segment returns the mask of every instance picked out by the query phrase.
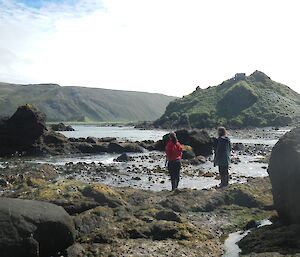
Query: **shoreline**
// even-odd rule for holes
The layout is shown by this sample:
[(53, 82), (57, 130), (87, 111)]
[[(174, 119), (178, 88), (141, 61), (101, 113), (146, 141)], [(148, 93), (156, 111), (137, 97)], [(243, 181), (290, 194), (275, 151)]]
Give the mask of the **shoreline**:
[[(25, 167), (23, 177), (17, 171), (15, 181), (11, 176), (12, 188), (1, 196), (50, 202), (63, 207), (73, 218), (79, 233), (76, 243), (70, 248), (79, 247), (86, 257), (87, 253), (93, 256), (109, 256), (113, 253), (117, 256), (134, 252), (136, 256), (152, 256), (158, 253), (158, 249), (164, 249), (165, 253), (172, 251), (173, 256), (181, 256), (185, 254), (189, 256), (212, 256), (221, 256), (223, 252), (223, 240), (230, 233), (241, 229), (253, 219), (269, 218), (273, 212), (268, 206), (272, 206), (272, 198), (268, 178), (260, 178), (250, 179), (244, 184), (233, 184), (225, 189), (208, 189), (204, 190), (180, 189), (173, 192), (165, 190), (156, 192), (149, 190), (136, 189), (129, 187), (115, 187), (93, 182), (86, 183), (72, 178), (60, 178), (54, 168), (48, 165), (37, 165), (35, 168), (31, 167), (30, 171)], [(169, 256), (161, 252), (161, 256)], [(243, 195), (242, 199), (238, 195)], [(178, 251), (174, 251), (174, 246)], [(98, 249), (95, 253), (93, 249)]]

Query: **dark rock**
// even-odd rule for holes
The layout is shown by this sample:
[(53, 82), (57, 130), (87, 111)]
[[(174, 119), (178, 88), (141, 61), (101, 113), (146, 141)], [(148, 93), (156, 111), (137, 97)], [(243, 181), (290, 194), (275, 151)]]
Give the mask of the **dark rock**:
[(145, 140), (139, 143), (139, 145), (143, 148), (148, 150), (151, 151), (155, 150), (156, 143), (152, 140)]
[(195, 159), (196, 157), (195, 153), (193, 151), (183, 150), (182, 158), (185, 159)]
[(123, 154), (116, 158), (114, 161), (121, 162), (127, 162), (132, 160), (133, 158), (128, 155), (127, 153), (123, 153)]
[(87, 137), (86, 142), (89, 143), (96, 144), (98, 140), (96, 138), (92, 137)]
[(142, 179), (139, 177), (132, 177), (132, 180), (140, 181)]
[(94, 153), (108, 152), (108, 144), (106, 143), (96, 143), (98, 144), (93, 144)]
[(259, 222), (255, 221), (256, 220), (252, 220), (250, 221), (245, 225), (243, 229), (244, 229), (244, 231), (250, 230), (251, 229), (256, 228), (260, 225)]
[(15, 199), (5, 198), (0, 198), (0, 218), (1, 222), (0, 247), (1, 257), (14, 257), (18, 256), (27, 257), (50, 257), (64, 250), (68, 247), (73, 244), (75, 237), (75, 230), (73, 222), (70, 216), (65, 212), (63, 208), (57, 206), (49, 203), (35, 201)]
[(56, 131), (75, 131), (75, 129), (70, 125), (66, 125), (63, 123), (59, 123), (57, 124), (53, 124), (49, 127), (53, 130)]
[(273, 149), (272, 152), (268, 171), (272, 185), (272, 189), (275, 207), (280, 218), (286, 222), (300, 224), (300, 204), (299, 206), (300, 191), (300, 128), (296, 128), (284, 135), (277, 143)]
[[(287, 226), (284, 226), (280, 224), (274, 224), (270, 226), (264, 226), (254, 230), (250, 233), (238, 243), (239, 246), (242, 250), (242, 254), (259, 253), (264, 253), (268, 252), (275, 253), (279, 253), (285, 256), (293, 256), (295, 254), (300, 252), (300, 225), (296, 224)], [(267, 255), (270, 256), (277, 256), (275, 255)]]
[(7, 120), (2, 120), (0, 128), (0, 152), (1, 156), (13, 154), (16, 152), (21, 152), (31, 150), (32, 146), (47, 130), (45, 122), (45, 116), (34, 108), (31, 106), (28, 105), (19, 107), (13, 116)]
[(245, 147), (243, 143), (234, 143), (232, 146), (233, 150), (238, 151), (244, 151), (245, 149)]
[(115, 141), (118, 139), (114, 137), (105, 137), (103, 138), (102, 138), (98, 141), (105, 142), (109, 142), (107, 143)]
[(60, 144), (65, 144), (69, 143), (68, 139), (62, 134), (58, 133), (53, 133), (49, 132), (51, 133), (46, 132), (43, 136), (43, 142), (46, 144), (55, 144), (53, 145)]
[(76, 150), (70, 144), (67, 138), (60, 134), (53, 131), (48, 131), (45, 122), (45, 115), (30, 105), (26, 105), (18, 108), (14, 115), (11, 118), (0, 121), (0, 156), (10, 156), (15, 154), (30, 155), (59, 154), (67, 154)]
[(192, 159), (191, 159), (187, 162), (190, 162), (188, 163), (194, 166), (200, 165), (200, 161), (196, 158)]
[(70, 201), (63, 199), (58, 199), (51, 202), (53, 203), (64, 208), (68, 214), (72, 215), (84, 212), (84, 211), (95, 208), (96, 207), (99, 205), (98, 203), (94, 201), (90, 201), (86, 200), (84, 202), (79, 200), (74, 200)]
[(9, 184), (6, 179), (2, 178), (0, 178), (0, 185), (1, 187), (5, 187)]
[(157, 220), (161, 220), (170, 221), (180, 222), (182, 221), (180, 216), (176, 213), (173, 211), (163, 210), (156, 213), (155, 217)]
[(115, 153), (121, 153), (125, 152), (125, 151), (124, 147), (120, 144), (116, 142), (111, 142), (110, 144), (109, 142), (108, 148), (108, 152)]
[(77, 146), (78, 150), (82, 153), (95, 153), (95, 149), (93, 145), (89, 143), (81, 143), (77, 144)]
[(111, 153), (123, 153), (130, 152), (139, 153), (143, 152), (143, 149), (136, 143), (128, 142), (124, 143), (113, 142), (109, 143), (107, 151)]

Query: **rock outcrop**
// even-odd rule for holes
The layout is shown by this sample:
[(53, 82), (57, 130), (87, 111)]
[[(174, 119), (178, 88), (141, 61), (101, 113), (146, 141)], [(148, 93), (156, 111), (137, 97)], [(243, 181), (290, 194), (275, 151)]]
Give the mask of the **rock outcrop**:
[(274, 147), (271, 156), (269, 168), (269, 175), (271, 180), (275, 207), (281, 219), (288, 223), (295, 223), (300, 224), (300, 204), (299, 206), (300, 193), (300, 128), (296, 128), (284, 135)]
[(28, 105), (18, 108), (14, 115), (10, 118), (6, 119), (2, 119), (0, 125), (0, 155), (6, 155), (13, 154), (16, 152), (21, 152), (31, 150), (33, 145), (40, 137), (47, 130), (45, 122), (45, 118), (43, 114), (32, 107)]
[(61, 134), (55, 132), (47, 129), (45, 121), (46, 116), (31, 105), (26, 105), (19, 107), (12, 117), (8, 119), (2, 119), (0, 123), (0, 156), (9, 156), (17, 154), (20, 155), (39, 155), (47, 153), (55, 154), (56, 153), (66, 153), (71, 151), (72, 146), (68, 143), (68, 139)]
[(59, 123), (57, 124), (53, 124), (49, 127), (53, 130), (56, 131), (75, 131), (75, 129), (70, 125), (66, 125), (63, 123)]
[(52, 204), (43, 202), (8, 198), (0, 198), (0, 249), (1, 257), (14, 257), (18, 256), (27, 257), (49, 257), (57, 254), (72, 245), (75, 239), (75, 230), (73, 221), (63, 208)]

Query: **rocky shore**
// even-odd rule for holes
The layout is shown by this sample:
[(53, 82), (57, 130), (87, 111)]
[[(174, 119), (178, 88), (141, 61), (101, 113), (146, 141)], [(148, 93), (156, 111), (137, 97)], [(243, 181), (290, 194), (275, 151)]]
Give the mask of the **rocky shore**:
[[(184, 143), (184, 158), (181, 178), (191, 181), (205, 181), (205, 185), (197, 189), (185, 187), (170, 193), (163, 185), (169, 184), (167, 171), (163, 166), (164, 160), (163, 150), (168, 136), (157, 142), (152, 141), (132, 142), (115, 138), (68, 138), (46, 127), (44, 115), (31, 106), (27, 105), (19, 108), (13, 116), (0, 122), (0, 155), (5, 157), (0, 166), (0, 257), (53, 257), (172, 256), (221, 256), (224, 252), (224, 241), (231, 232), (252, 229), (239, 243), (242, 253), (251, 256), (281, 256), (285, 254), (296, 257), (299, 250), (300, 235), (299, 224), (299, 141), (300, 129), (295, 129), (281, 138), (272, 151), (270, 145), (233, 143), (233, 150), (231, 176), (232, 185), (224, 189), (217, 188), (218, 174), (212, 170), (211, 154), (214, 141), (210, 134), (203, 130), (178, 130), (177, 134), (180, 141)], [(34, 161), (27, 156), (43, 156), (45, 161), (57, 156), (77, 156), (107, 153), (115, 157), (111, 165), (100, 162), (67, 162), (57, 165)], [(246, 168), (250, 166), (261, 170), (253, 176), (241, 173), (242, 160)], [(274, 223), (270, 226), (259, 227), (259, 220), (269, 219)], [(269, 161), (270, 165), (268, 171), (270, 178), (266, 176)]]
[[(2, 197), (10, 198), (27, 199), (51, 203), (55, 206), (62, 206), (70, 216), (75, 225), (75, 232), (70, 228), (71, 233), (76, 236), (74, 244), (63, 251), (59, 250), (59, 256), (150, 256), (220, 256), (223, 252), (223, 239), (229, 232), (238, 230), (254, 219), (258, 220), (270, 217), (273, 213), (272, 208), (272, 199), (270, 183), (267, 178), (255, 179), (250, 179), (247, 184), (233, 185), (224, 190), (198, 190), (184, 189), (173, 192), (165, 191), (156, 192), (129, 188), (116, 188), (97, 183), (85, 183), (72, 179), (63, 179), (54, 168), (48, 165), (37, 165), (34, 170), (29, 171), (25, 169), (23, 174), (17, 174), (15, 179), (12, 173), (10, 183), (5, 186), (7, 190), (2, 191)], [(33, 238), (39, 243), (39, 238), (33, 233)], [(2, 239), (0, 246), (5, 246), (6, 242)], [(71, 245), (63, 239), (64, 245)], [(31, 248), (31, 244), (21, 246)], [(41, 256), (50, 256), (51, 252)], [(22, 255), (25, 256), (40, 256), (42, 255)], [(25, 237), (18, 233), (17, 237)]]

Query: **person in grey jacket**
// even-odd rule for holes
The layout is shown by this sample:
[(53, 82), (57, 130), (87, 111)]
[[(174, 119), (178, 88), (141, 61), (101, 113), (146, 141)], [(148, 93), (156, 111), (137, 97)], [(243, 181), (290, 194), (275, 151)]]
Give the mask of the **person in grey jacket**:
[(219, 127), (218, 130), (218, 137), (216, 140), (214, 148), (215, 152), (214, 162), (214, 166), (218, 166), (221, 179), (221, 187), (225, 187), (228, 185), (229, 181), (229, 171), (228, 173), (229, 168), (231, 152), (231, 144), (230, 140), (227, 136), (227, 133), (225, 128), (223, 127)]

